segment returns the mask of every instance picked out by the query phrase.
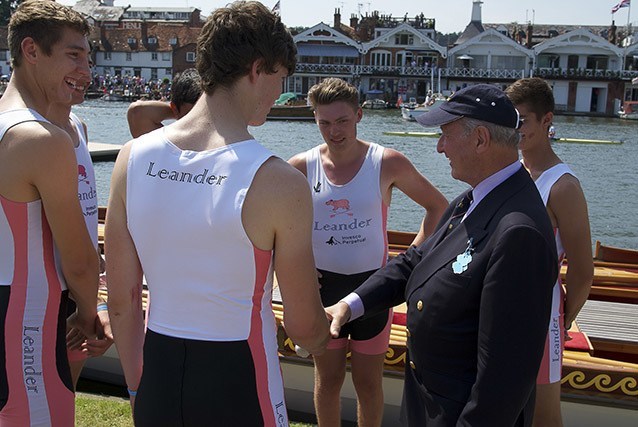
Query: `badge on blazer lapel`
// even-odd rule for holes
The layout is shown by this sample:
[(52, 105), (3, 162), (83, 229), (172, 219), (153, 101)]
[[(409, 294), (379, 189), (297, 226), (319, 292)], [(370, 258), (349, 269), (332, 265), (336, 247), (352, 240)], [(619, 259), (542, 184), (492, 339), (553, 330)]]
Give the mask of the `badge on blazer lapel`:
[(460, 274), (466, 271), (469, 265), (472, 260), (472, 255), (474, 248), (472, 247), (473, 239), (471, 236), (468, 241), (468, 245), (464, 252), (458, 255), (455, 262), (453, 262), (452, 267), (455, 274)]

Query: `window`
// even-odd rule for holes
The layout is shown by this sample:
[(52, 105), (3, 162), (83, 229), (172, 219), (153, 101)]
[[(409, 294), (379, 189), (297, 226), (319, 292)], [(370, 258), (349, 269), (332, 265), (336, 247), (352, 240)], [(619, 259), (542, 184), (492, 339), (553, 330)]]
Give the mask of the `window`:
[(579, 60), (579, 56), (577, 55), (569, 55), (568, 57), (568, 61), (567, 68), (570, 69), (574, 69), (578, 68)]
[(136, 44), (137, 40), (135, 39), (137, 38), (129, 37), (127, 42), (129, 43), (127, 44)]
[(130, 52), (126, 52), (126, 61), (132, 61), (132, 53)]
[(398, 45), (413, 45), (414, 41), (414, 38), (412, 34), (399, 34), (395, 35), (395, 44)]
[(171, 59), (171, 53), (169, 52), (162, 52), (162, 61), (170, 61)]
[(147, 42), (148, 40), (148, 44), (156, 44), (157, 42), (157, 38), (155, 37), (148, 37)]
[(104, 52), (104, 60), (109, 61), (111, 60), (111, 52)]
[(165, 75), (172, 75), (172, 68), (166, 68), (165, 71)]
[(600, 70), (604, 70), (608, 69), (608, 57), (599, 55), (593, 55), (587, 57), (587, 61), (586, 68), (589, 69)]
[(372, 65), (377, 66), (389, 66), (391, 63), (391, 54), (388, 52), (373, 52), (372, 55)]
[(0, 60), (5, 61), (7, 60), (7, 51), (0, 51)]
[(158, 76), (157, 68), (151, 68), (151, 80), (157, 80)]
[(195, 52), (187, 52), (186, 55), (186, 61), (189, 62), (195, 62), (196, 60), (196, 56)]
[(177, 38), (175, 37), (169, 39), (169, 44), (172, 45), (176, 45), (177, 43)]
[(156, 52), (152, 52), (151, 55), (151, 60), (153, 61), (157, 61), (158, 59), (158, 53)]

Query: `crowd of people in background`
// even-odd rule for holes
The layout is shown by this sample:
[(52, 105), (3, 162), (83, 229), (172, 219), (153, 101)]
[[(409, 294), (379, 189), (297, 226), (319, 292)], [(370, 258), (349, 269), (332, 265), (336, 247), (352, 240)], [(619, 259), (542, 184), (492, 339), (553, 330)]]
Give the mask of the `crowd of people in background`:
[(155, 79), (148, 80), (143, 77), (124, 75), (125, 76), (105, 74), (105, 75), (94, 74), (87, 91), (88, 98), (92, 96), (96, 97), (107, 94), (111, 95), (115, 94), (132, 99), (141, 99), (164, 100), (170, 99), (171, 87), (171, 80), (167, 78), (161, 80)]

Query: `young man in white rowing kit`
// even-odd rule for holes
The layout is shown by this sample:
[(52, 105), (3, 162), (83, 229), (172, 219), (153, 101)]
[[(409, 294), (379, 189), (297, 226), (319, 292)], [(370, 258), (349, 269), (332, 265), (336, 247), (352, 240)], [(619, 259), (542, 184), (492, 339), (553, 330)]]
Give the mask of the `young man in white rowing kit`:
[(533, 424), (538, 427), (562, 427), (561, 410), (560, 406), (562, 355), (566, 334), (589, 295), (593, 277), (593, 265), (591, 249), (591, 237), (586, 200), (579, 181), (573, 172), (556, 154), (552, 149), (549, 130), (552, 126), (554, 107), (553, 93), (547, 82), (539, 78), (526, 78), (519, 80), (507, 88), (506, 93), (520, 113), (522, 124), (520, 128), (521, 140), (519, 144), (523, 164), (533, 178), (545, 204), (554, 229), (559, 265), (567, 258), (569, 260), (566, 278), (566, 289), (562, 286), (560, 275), (553, 289), (552, 309), (545, 348), (537, 381), (536, 403)]
[[(114, 336), (131, 396), (136, 426), (197, 425), (284, 426), (288, 424), (277, 348), (276, 325), (271, 305), (273, 275), (276, 271), (284, 309), (285, 332), (313, 355), (322, 353), (329, 339), (328, 325), (319, 295), (311, 243), (312, 206), (304, 176), (257, 142), (248, 131), (248, 126), (260, 126), (281, 91), (283, 80), (294, 70), (296, 49), (292, 38), (280, 19), (258, 2), (237, 2), (213, 12), (203, 27), (197, 46), (197, 65), (204, 93), (189, 113), (176, 122), (127, 143), (119, 155), (113, 173), (106, 228), (107, 271), (109, 279), (109, 310)], [(146, 277), (152, 302), (148, 313), (148, 327), (145, 335), (141, 302), (143, 273)]]
[(0, 103), (0, 313), (2, 358), (4, 365), (0, 371), (0, 425), (8, 427), (34, 425), (71, 426), (74, 422), (74, 393), (68, 364), (65, 353), (66, 309), (69, 292), (77, 304), (77, 310), (68, 323), (90, 338), (95, 337), (98, 260), (82, 214), (78, 198), (78, 168), (72, 142), (68, 134), (51, 123), (48, 112), (55, 103), (69, 103), (79, 81), (89, 76), (88, 24), (80, 14), (53, 1), (24, 1), (12, 15), (9, 27), (9, 42), (14, 72)]
[[(306, 175), (314, 204), (313, 249), (320, 278), (322, 302), (326, 306), (332, 305), (353, 290), (387, 261), (388, 249), (386, 222), (393, 188), (397, 188), (427, 210), (420, 235), (426, 236), (431, 233), (447, 205), (447, 200), (413, 165), (404, 155), (395, 150), (362, 140), (357, 137), (357, 126), (362, 117), (357, 88), (340, 79), (330, 77), (309, 90), (308, 98), (315, 111), (315, 118), (324, 141), (321, 145), (293, 157), (289, 162)], [(379, 426), (383, 413), (382, 373), (385, 354), (388, 348), (392, 314), (391, 309), (370, 318), (353, 322), (343, 329), (340, 337), (331, 341), (325, 354), (315, 357), (315, 406), (320, 426), (340, 426), (340, 392), (345, 377), (346, 353), (350, 350), (353, 381), (358, 397), (358, 425), (363, 426)]]

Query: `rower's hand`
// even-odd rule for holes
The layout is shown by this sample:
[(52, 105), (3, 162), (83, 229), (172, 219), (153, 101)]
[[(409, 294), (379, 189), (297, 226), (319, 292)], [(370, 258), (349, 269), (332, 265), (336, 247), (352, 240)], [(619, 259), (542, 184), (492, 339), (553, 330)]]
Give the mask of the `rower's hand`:
[(349, 306), (344, 302), (341, 301), (336, 304), (325, 308), (326, 315), (331, 322), (330, 327), (330, 332), (333, 338), (338, 338), (340, 333), (341, 327), (347, 323), (350, 319), (351, 315), (351, 311)]

